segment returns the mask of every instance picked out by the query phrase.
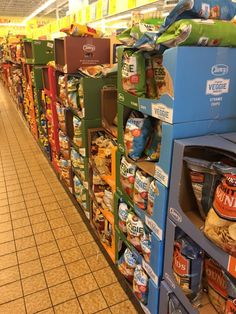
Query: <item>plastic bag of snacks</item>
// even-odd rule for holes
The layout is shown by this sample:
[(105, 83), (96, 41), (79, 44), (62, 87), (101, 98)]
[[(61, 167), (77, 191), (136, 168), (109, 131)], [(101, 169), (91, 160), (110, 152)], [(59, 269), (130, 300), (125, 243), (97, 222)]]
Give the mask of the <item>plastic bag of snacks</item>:
[(140, 240), (142, 254), (144, 258), (145, 261), (149, 263), (150, 262), (151, 248), (151, 234), (149, 233), (145, 230), (145, 231), (141, 237)]
[(109, 211), (113, 212), (114, 208), (114, 203), (113, 194), (110, 187), (106, 189), (105, 188), (103, 199), (102, 206), (104, 209), (108, 209)]
[(173, 263), (173, 273), (175, 277), (177, 282), (183, 291), (190, 300), (194, 300), (198, 297), (201, 291), (201, 286), (203, 267), (203, 250), (191, 239), (186, 235), (181, 232), (179, 232), (176, 237), (174, 248)]
[(211, 302), (218, 313), (223, 314), (235, 313), (236, 309), (235, 298), (236, 300), (236, 279), (231, 276), (224, 271), (217, 262), (210, 258), (206, 258), (205, 263), (205, 271), (207, 280), (208, 288), (208, 295)]
[(204, 232), (207, 237), (224, 250), (235, 257), (236, 257), (236, 213), (235, 209), (236, 199), (236, 168), (231, 167), (219, 162), (214, 164), (214, 167), (221, 176), (220, 182), (216, 188), (212, 207), (208, 213), (205, 223)]
[(78, 202), (85, 208), (87, 207), (86, 205), (87, 197), (86, 193), (87, 191), (83, 185), (80, 180), (77, 176), (74, 176), (73, 180), (74, 182), (74, 186), (75, 196)]
[(69, 105), (74, 108), (77, 109), (78, 107), (78, 93), (79, 79), (73, 77), (67, 81), (68, 100)]
[(131, 212), (129, 212), (127, 218), (126, 222), (127, 232), (127, 238), (130, 243), (140, 252), (142, 252), (141, 243), (141, 236), (143, 235), (144, 231), (144, 226), (142, 221), (135, 213)]
[(148, 300), (148, 283), (149, 279), (146, 273), (142, 267), (141, 265), (137, 265), (134, 272), (133, 287), (133, 291), (136, 296), (140, 302), (141, 302), (145, 305), (147, 304)]
[(148, 194), (151, 182), (152, 182), (152, 178), (144, 172), (140, 170), (137, 170), (135, 177), (134, 190), (133, 200), (136, 205), (143, 210), (145, 210), (147, 209), (148, 199)]
[(200, 159), (186, 157), (184, 159), (188, 167), (191, 181), (193, 190), (197, 203), (199, 212), (202, 218), (205, 219), (212, 205), (215, 190), (218, 178), (217, 172), (215, 170), (212, 163), (208, 161)]
[(128, 92), (139, 97), (144, 97), (146, 93), (146, 84), (145, 79), (146, 81), (145, 72), (145, 59), (143, 53), (139, 51), (135, 51), (126, 49), (123, 54), (122, 65), (121, 76), (122, 74), (122, 84), (124, 91)]
[(146, 72), (146, 97), (149, 98), (153, 99), (156, 98), (157, 94), (156, 93), (156, 87), (154, 75), (153, 65), (151, 56), (148, 53), (146, 56), (145, 54)]
[(98, 38), (102, 37), (102, 32), (98, 30), (96, 30), (88, 26), (79, 24), (71, 24), (69, 28), (64, 28), (59, 31), (66, 33), (68, 35), (78, 37), (91, 37)]
[(145, 148), (149, 140), (152, 128), (151, 121), (148, 117), (145, 116), (141, 113), (136, 111), (132, 111), (128, 119), (125, 127), (124, 136), (124, 143), (126, 148), (126, 152), (128, 156), (134, 160), (138, 160), (139, 159), (143, 156)]
[(161, 151), (162, 131), (162, 123), (160, 120), (156, 119), (150, 121), (154, 121), (155, 125), (153, 126), (151, 134), (148, 142), (145, 148), (144, 155), (145, 153), (145, 160), (150, 161), (155, 161), (159, 160)]
[(126, 223), (128, 216), (128, 212), (129, 214), (130, 210), (127, 204), (122, 200), (121, 200), (119, 204), (118, 212), (119, 222), (118, 221), (119, 228), (122, 232), (126, 234), (127, 232), (127, 228)]
[(118, 262), (118, 268), (119, 270), (128, 281), (132, 283), (133, 281), (134, 275), (134, 271), (137, 265), (137, 261), (135, 257), (131, 251), (127, 248), (124, 253), (121, 257)]
[(175, 22), (175, 21), (183, 19), (191, 19), (195, 18), (210, 19), (231, 20), (236, 14), (236, 4), (231, 0), (180, 0), (174, 9), (170, 13), (165, 20), (165, 21), (161, 27), (160, 31), (162, 32)]
[(120, 169), (120, 181), (123, 189), (131, 198), (133, 197), (133, 193), (135, 177), (135, 173), (137, 168), (136, 165), (133, 164), (128, 162), (124, 156), (123, 156), (121, 160)]
[(193, 20), (189, 20), (181, 20), (176, 22), (172, 25), (158, 38), (157, 43), (162, 44), (167, 47), (186, 46), (207, 46), (211, 47), (215, 46), (220, 47), (236, 47), (236, 24), (228, 21), (208, 20), (203, 20), (199, 19)]
[(82, 125), (81, 121), (78, 117), (74, 116), (73, 119), (74, 134), (73, 141), (77, 146), (82, 147)]
[(149, 190), (148, 193), (147, 211), (147, 214), (151, 216), (153, 213), (155, 199), (159, 194), (158, 188), (157, 187), (156, 180), (153, 180), (150, 184)]

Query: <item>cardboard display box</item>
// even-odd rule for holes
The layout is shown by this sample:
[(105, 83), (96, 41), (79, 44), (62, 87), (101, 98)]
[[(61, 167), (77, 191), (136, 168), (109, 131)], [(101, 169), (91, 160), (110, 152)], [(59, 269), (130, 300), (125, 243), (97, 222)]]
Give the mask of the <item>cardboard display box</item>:
[(30, 64), (41, 65), (46, 65), (49, 61), (53, 61), (54, 59), (54, 45), (53, 41), (45, 40), (35, 40), (27, 39), (22, 43), (24, 43), (24, 47), (26, 63)]

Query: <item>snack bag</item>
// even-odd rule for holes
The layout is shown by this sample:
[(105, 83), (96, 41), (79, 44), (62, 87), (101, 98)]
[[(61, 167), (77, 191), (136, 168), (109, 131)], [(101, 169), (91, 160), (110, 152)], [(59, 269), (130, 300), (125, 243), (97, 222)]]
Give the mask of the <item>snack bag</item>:
[(119, 270), (127, 280), (131, 283), (133, 282), (134, 272), (136, 265), (137, 267), (137, 262), (135, 257), (131, 251), (127, 248), (124, 253), (121, 257), (118, 262), (118, 268)]
[(226, 304), (226, 310), (225, 314), (231, 314), (236, 313), (236, 302), (235, 304), (236, 296), (236, 279), (229, 274), (225, 272), (225, 276), (227, 283), (228, 298)]
[(208, 20), (204, 20), (198, 19), (192, 20), (181, 20), (176, 22), (171, 26), (158, 38), (157, 43), (163, 45), (167, 47), (186, 46), (196, 46), (219, 47), (236, 47), (236, 26), (234, 23), (226, 21)]
[(102, 207), (107, 210), (107, 209), (112, 212), (113, 212), (114, 208), (114, 203), (113, 194), (110, 187), (106, 189), (105, 188), (103, 199)]
[(140, 302), (141, 302), (145, 305), (147, 304), (148, 298), (148, 283), (149, 279), (147, 275), (141, 265), (137, 265), (134, 272), (133, 287), (133, 291), (136, 296)]
[(146, 57), (145, 55), (146, 71), (146, 97), (149, 98), (153, 99), (156, 98), (157, 95), (156, 94), (155, 82), (153, 66), (151, 57), (152, 56), (148, 55)]
[(221, 174), (221, 178), (220, 182), (216, 188), (212, 207), (208, 213), (205, 224), (204, 231), (205, 235), (217, 245), (230, 254), (236, 257), (236, 213), (235, 209), (236, 199), (236, 168), (230, 167), (220, 162), (214, 164), (214, 167), (219, 174)]
[(121, 200), (119, 204), (118, 213), (119, 220), (118, 225), (119, 225), (119, 229), (125, 234), (127, 233), (127, 228), (126, 223), (128, 216), (128, 214), (130, 210), (128, 206), (125, 202)]
[(218, 176), (216, 171), (212, 168), (212, 163), (201, 159), (191, 158), (186, 157), (184, 159), (188, 167), (191, 181), (193, 190), (197, 203), (199, 212), (202, 218), (205, 220), (208, 213), (212, 205), (215, 190), (217, 182)]
[(73, 179), (74, 183), (74, 189), (76, 200), (85, 208), (86, 208), (86, 204), (87, 198), (86, 192), (87, 192), (85, 188), (78, 177), (76, 176), (75, 175)]
[(193, 300), (198, 297), (201, 291), (201, 286), (203, 267), (203, 250), (191, 239), (186, 235), (181, 232), (180, 231), (176, 238), (174, 247), (173, 266), (173, 273), (177, 282), (183, 291), (190, 300)]
[(77, 146), (82, 147), (82, 125), (81, 121), (78, 117), (74, 116), (73, 119), (74, 134), (73, 141)]
[(142, 52), (138, 51), (128, 50), (128, 49), (124, 51), (122, 62), (122, 68), (121, 72), (122, 80), (122, 84), (124, 91), (128, 92), (139, 97), (144, 97), (146, 93), (145, 76), (145, 59)]
[(133, 111), (128, 119), (125, 127), (124, 136), (124, 143), (126, 148), (126, 152), (129, 157), (134, 160), (137, 160), (141, 158), (144, 153), (144, 151), (150, 137), (151, 129), (152, 128), (151, 121), (148, 117), (143, 116), (143, 114)]
[(150, 262), (151, 248), (151, 234), (145, 231), (142, 235), (140, 239), (140, 242), (142, 254), (144, 258), (144, 260), (148, 263)]
[(136, 205), (143, 210), (145, 210), (147, 209), (148, 199), (148, 194), (150, 186), (152, 179), (151, 177), (142, 171), (141, 170), (137, 170), (135, 177), (134, 188), (134, 193), (133, 200)]
[(155, 199), (159, 194), (159, 192), (156, 184), (156, 180), (154, 179), (150, 184), (149, 190), (148, 193), (147, 211), (147, 214), (151, 216), (152, 216), (153, 212)]
[[(155, 125), (152, 130), (151, 135), (147, 144), (144, 152), (146, 157), (145, 156), (145, 160), (150, 161), (158, 161), (160, 157), (161, 150), (162, 132), (162, 122), (160, 121), (161, 120), (155, 119)], [(153, 121), (152, 118), (151, 121)]]
[(128, 162), (124, 156), (123, 156), (121, 160), (120, 169), (120, 181), (123, 189), (131, 198), (133, 197), (133, 193), (134, 183), (135, 179), (136, 165), (133, 164)]
[(64, 28), (59, 31), (66, 33), (68, 35), (78, 37), (89, 37), (98, 38), (102, 37), (102, 32), (98, 30), (96, 30), (88, 26), (74, 23), (76, 24), (71, 24), (69, 28)]
[(132, 212), (129, 212), (127, 218), (126, 222), (127, 230), (127, 240), (140, 252), (142, 252), (141, 243), (141, 236), (143, 235), (144, 231), (144, 226), (142, 220), (136, 215)]

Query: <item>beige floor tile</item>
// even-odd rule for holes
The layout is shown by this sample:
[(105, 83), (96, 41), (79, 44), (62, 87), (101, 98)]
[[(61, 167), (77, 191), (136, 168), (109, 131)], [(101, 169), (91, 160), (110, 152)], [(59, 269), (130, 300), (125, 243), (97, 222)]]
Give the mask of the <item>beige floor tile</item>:
[(47, 232), (40, 233), (35, 235), (35, 239), (38, 246), (39, 245), (44, 244), (49, 242), (54, 241), (54, 237), (52, 231), (45, 231)]
[(63, 261), (61, 257), (60, 253), (57, 253), (41, 258), (41, 260), (44, 271), (46, 271), (60, 266), (63, 265)]
[(56, 239), (59, 239), (67, 237), (72, 236), (72, 232), (69, 226), (65, 226), (65, 227), (58, 228), (53, 230), (54, 235)]
[(76, 238), (79, 245), (87, 244), (88, 243), (94, 241), (94, 239), (89, 231), (85, 231), (87, 232), (84, 232), (80, 234), (76, 235)]
[(36, 187), (32, 187), (30, 188), (26, 188), (22, 189), (22, 191), (23, 195), (27, 195), (30, 194), (38, 192), (37, 191)]
[(19, 190), (19, 185), (18, 184), (14, 184), (14, 185), (7, 186), (7, 191), (10, 191)]
[(21, 298), (14, 301), (6, 303), (7, 304), (0, 305), (0, 314), (24, 314), (26, 313), (25, 309), (24, 300), (25, 299)]
[(39, 206), (35, 206), (31, 208), (27, 208), (28, 213), (30, 217), (35, 215), (38, 214), (43, 213), (45, 212), (43, 206), (41, 205)]
[(88, 228), (87, 227), (85, 223), (83, 222), (78, 222), (80, 223), (72, 224), (71, 227), (72, 231), (74, 235), (76, 235), (84, 232), (87, 231)]
[(24, 200), (23, 196), (15, 196), (17, 197), (9, 198), (9, 203), (10, 205), (17, 204), (18, 204), (24, 201)]
[(16, 246), (17, 251), (19, 251), (35, 246), (35, 240), (33, 236), (29, 236), (29, 237), (22, 238), (17, 240), (15, 240)]
[(0, 233), (0, 244), (3, 243), (8, 242), (13, 240), (13, 232), (11, 231), (6, 231), (8, 232), (4, 232)]
[(12, 254), (8, 254), (0, 257), (0, 270), (13, 266), (17, 265), (17, 260), (16, 253), (10, 253)]
[(0, 193), (0, 200), (4, 200), (8, 198), (10, 196), (8, 194), (4, 192), (5, 193)]
[(62, 257), (65, 264), (68, 264), (84, 258), (84, 257), (79, 247), (75, 247), (70, 249), (69, 249), (61, 252)]
[(54, 307), (55, 313), (58, 314), (82, 314), (82, 312), (79, 303), (77, 299), (73, 299), (73, 300), (68, 301), (58, 305)]
[(49, 308), (45, 310), (38, 312), (36, 313), (41, 314), (54, 314), (55, 313), (52, 307), (50, 308)]
[(27, 312), (27, 314), (32, 314), (49, 308), (52, 306), (48, 290), (44, 290), (27, 296), (26, 295), (25, 300)]
[(35, 200), (39, 199), (39, 195), (36, 193), (30, 193), (32, 194), (28, 194), (24, 195), (24, 200), (26, 201)]
[(48, 222), (49, 221), (45, 221), (40, 223), (34, 224), (32, 225), (33, 233), (36, 234), (51, 230), (51, 228)]
[(86, 258), (101, 253), (101, 251), (97, 244), (94, 241), (86, 244), (81, 245), (80, 247), (83, 254)]
[(15, 246), (14, 241), (9, 241), (11, 242), (6, 242), (2, 244), (0, 244), (0, 256), (1, 256), (15, 252)]
[[(134, 314), (138, 314), (138, 312), (134, 307), (132, 303), (128, 300), (125, 301), (111, 307), (110, 309), (111, 309), (112, 314), (119, 314), (123, 313)], [(162, 314), (161, 312), (160, 314)]]
[(19, 264), (25, 263), (30, 261), (35, 260), (39, 258), (38, 252), (36, 248), (37, 247), (30, 247), (32, 248), (28, 248), (24, 250), (17, 252), (18, 260)]
[(0, 213), (1, 215), (7, 213), (9, 213), (10, 209), (9, 206), (1, 206), (0, 209)]
[(39, 200), (41, 199), (33, 199), (35, 200), (31, 200), (25, 201), (27, 209), (28, 208), (30, 208), (42, 205), (41, 201)]
[(58, 203), (56, 202), (51, 202), (53, 203), (45, 204), (43, 206), (46, 212), (52, 211), (53, 210), (60, 209), (60, 207)]
[[(95, 313), (97, 314), (110, 314), (111, 312), (109, 308), (105, 309), (101, 311)], [(122, 314), (123, 314), (123, 312), (119, 313)], [(129, 314), (128, 312), (127, 314)]]
[(126, 300), (127, 299), (127, 295), (126, 294), (118, 282), (113, 284), (102, 288), (102, 292), (109, 306), (111, 306)]
[(10, 210), (11, 212), (18, 211), (22, 209), (26, 209), (26, 206), (24, 202), (22, 202), (15, 204), (11, 204), (10, 206)]
[(58, 218), (51, 220), (50, 219), (50, 224), (53, 230), (54, 229), (62, 227), (69, 225), (68, 224), (65, 218), (61, 217), (63, 218)]
[(108, 263), (105, 258), (103, 254), (97, 254), (99, 255), (89, 257), (88, 256), (87, 261), (91, 270), (94, 271), (104, 268), (108, 266)]
[(62, 267), (55, 268), (51, 270), (45, 272), (45, 275), (47, 283), (49, 287), (54, 286), (67, 281), (69, 280), (69, 277), (66, 269), (65, 266), (60, 266)]
[(11, 213), (12, 220), (15, 220), (23, 218), (28, 216), (27, 210), (25, 209), (21, 210), (20, 210), (12, 212)]
[(75, 297), (75, 293), (72, 285), (70, 281), (68, 281), (66, 282), (50, 288), (49, 289), (53, 305), (55, 306), (56, 305), (62, 303)]
[(53, 193), (51, 189), (49, 188), (47, 189), (45, 189), (41, 191), (38, 191), (39, 196), (42, 197), (49, 196), (53, 196)]
[(106, 268), (96, 271), (93, 274), (99, 286), (99, 287), (103, 287), (111, 284), (117, 282), (117, 279), (114, 273), (110, 267), (106, 267)]
[(2, 286), (16, 281), (20, 280), (20, 276), (18, 266), (14, 266), (0, 271), (0, 285)]
[(30, 220), (32, 224), (36, 224), (42, 222), (47, 221), (47, 217), (45, 213), (44, 212), (39, 214), (38, 214), (31, 216), (30, 215)]
[(70, 206), (74, 205), (73, 204), (73, 203), (68, 197), (66, 200), (62, 200), (58, 203), (60, 203), (60, 207), (63, 208)]
[(19, 268), (20, 268), (21, 278), (25, 278), (38, 274), (42, 272), (42, 267), (39, 259), (37, 260), (31, 261), (20, 265)]
[(10, 213), (6, 213), (4, 214), (0, 214), (0, 221), (2, 222), (6, 222), (11, 220), (11, 218)]
[(9, 205), (8, 204), (8, 199), (3, 199), (5, 200), (0, 200), (0, 207), (3, 206)]
[(98, 289), (98, 286), (92, 274), (91, 273), (79, 277), (72, 280), (72, 283), (76, 292), (77, 296), (81, 296), (82, 295)]
[(12, 221), (13, 227), (15, 229), (23, 227), (30, 225), (30, 221), (28, 217), (25, 217), (15, 220)]
[(58, 252), (59, 251), (57, 245), (55, 241), (51, 242), (49, 242), (38, 246), (38, 248), (39, 254), (41, 258), (44, 257), (45, 257)]
[(91, 314), (102, 310), (108, 307), (105, 300), (100, 290), (96, 290), (85, 295), (79, 297), (79, 301), (82, 309), (85, 314)]
[(0, 224), (0, 234), (1, 232), (5, 232), (11, 230), (12, 230), (12, 226), (11, 222), (3, 222), (1, 223)]
[(13, 197), (20, 196), (23, 194), (21, 190), (19, 189), (20, 190), (11, 191), (7, 192), (7, 196), (9, 197)]
[(53, 196), (45, 196), (41, 198), (41, 201), (43, 205), (48, 204), (52, 204), (50, 203), (56, 202), (56, 198)]
[(64, 216), (61, 210), (54, 210), (46, 213), (47, 217), (49, 220), (53, 220), (57, 218), (63, 218)]
[(5, 285), (1, 287), (0, 288), (0, 304), (1, 304), (12, 301), (18, 298), (22, 297), (22, 290), (20, 281), (16, 281), (16, 282)]
[(70, 236), (68, 237), (67, 237), (60, 239), (57, 240), (57, 243), (60, 249), (60, 251), (62, 251), (75, 247), (79, 246), (78, 245), (74, 237), (75, 236)]
[(78, 210), (73, 206), (69, 207), (67, 207), (62, 209), (63, 212), (66, 217), (67, 221), (71, 224), (77, 223), (82, 221), (82, 219), (78, 212)]
[(19, 228), (14, 230), (14, 238), (17, 239), (27, 237), (33, 234), (31, 226), (24, 226), (26, 227)]
[(87, 263), (85, 259), (82, 259), (77, 261), (66, 265), (67, 270), (71, 279), (73, 279), (75, 278), (91, 272)]
[(22, 284), (23, 290), (24, 295), (28, 295), (45, 289), (47, 288), (46, 282), (44, 276), (45, 275), (41, 273), (36, 275), (35, 275), (22, 280)]
[(59, 201), (64, 200), (68, 198), (68, 197), (67, 193), (57, 193), (59, 194), (55, 194), (55, 196), (58, 202)]

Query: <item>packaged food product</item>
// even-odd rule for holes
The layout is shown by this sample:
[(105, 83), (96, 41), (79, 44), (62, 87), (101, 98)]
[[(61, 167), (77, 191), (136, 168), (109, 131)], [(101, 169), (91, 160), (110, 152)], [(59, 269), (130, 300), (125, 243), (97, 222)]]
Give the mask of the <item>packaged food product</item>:
[(176, 21), (182, 19), (190, 19), (195, 18), (210, 19), (231, 20), (235, 16), (236, 12), (236, 6), (234, 1), (230, 0), (180, 0), (174, 9), (170, 13), (165, 20), (161, 27), (161, 33)]
[(122, 200), (121, 200), (119, 204), (118, 212), (119, 222), (118, 221), (119, 228), (122, 232), (126, 234), (127, 232), (127, 228), (126, 223), (128, 216), (128, 212), (129, 214), (130, 210), (127, 204)]
[(216, 188), (212, 207), (208, 213), (205, 223), (204, 232), (206, 236), (225, 251), (232, 255), (236, 258), (236, 213), (235, 209), (236, 199), (236, 168), (228, 166), (220, 162), (214, 164), (214, 167), (221, 176), (220, 182)]
[(205, 219), (212, 205), (214, 194), (218, 178), (219, 177), (211, 162), (205, 160), (185, 157), (184, 159), (188, 167), (191, 181), (193, 190), (197, 203), (199, 212), (202, 218)]
[(76, 109), (78, 108), (78, 93), (79, 79), (74, 77), (73, 77), (69, 79), (68, 78), (67, 84), (68, 100), (68, 104), (72, 107)]
[(104, 192), (102, 207), (107, 210), (107, 209), (112, 212), (113, 212), (114, 208), (114, 203), (113, 194), (110, 187), (108, 188), (106, 188)]
[(152, 59), (150, 55), (145, 55), (146, 71), (146, 97), (149, 98), (153, 99), (156, 98), (157, 94), (156, 95), (156, 90), (154, 74)]
[(133, 200), (136, 205), (143, 210), (145, 210), (147, 209), (148, 199), (148, 194), (150, 186), (152, 179), (152, 177), (151, 177), (144, 172), (140, 170), (137, 170), (136, 172), (134, 185), (134, 189)]
[(153, 125), (150, 137), (145, 149), (144, 154), (145, 152), (145, 160), (150, 161), (158, 161), (160, 157), (161, 150), (162, 130), (162, 123), (160, 120), (156, 119), (154, 119), (154, 121), (150, 118)]
[(181, 232), (179, 232), (176, 237), (174, 248), (173, 265), (173, 273), (177, 282), (183, 291), (190, 300), (195, 300), (199, 295), (201, 291), (201, 286), (203, 267), (203, 250), (191, 239), (186, 235)]
[(142, 254), (144, 258), (144, 260), (148, 263), (150, 262), (151, 250), (151, 234), (149, 233), (145, 230), (145, 232), (141, 235), (140, 242)]
[(135, 213), (131, 212), (129, 212), (127, 218), (126, 222), (127, 232), (127, 238), (130, 243), (140, 252), (142, 252), (141, 243), (141, 236), (143, 235), (144, 231), (144, 226), (142, 221)]
[(135, 51), (126, 49), (123, 54), (122, 65), (122, 73), (121, 71), (122, 79), (122, 84), (124, 91), (128, 92), (139, 97), (144, 97), (146, 93), (145, 72), (145, 59), (142, 52), (140, 51)]
[(127, 248), (124, 253), (121, 257), (118, 262), (118, 268), (119, 270), (128, 281), (132, 283), (133, 281), (135, 267), (137, 266), (137, 261), (135, 257), (131, 251)]
[(136, 296), (139, 300), (141, 302), (145, 305), (147, 304), (148, 300), (148, 283), (149, 279), (147, 275), (141, 265), (137, 265), (134, 272), (133, 287), (133, 291)]
[(74, 188), (75, 196), (77, 200), (85, 209), (87, 208), (86, 204), (87, 198), (87, 191), (80, 180), (77, 176), (74, 176), (73, 180), (74, 182)]
[(236, 279), (231, 276), (231, 275), (224, 271), (218, 263), (212, 259), (208, 257), (205, 261), (205, 270), (208, 286), (208, 295), (211, 302), (218, 313), (223, 314), (228, 314), (235, 313), (236, 309), (235, 298), (236, 300)]
[(147, 214), (151, 216), (152, 216), (153, 212), (155, 199), (159, 194), (159, 192), (157, 186), (155, 178), (150, 184), (149, 190), (148, 193), (147, 211)]
[(82, 125), (81, 121), (78, 117), (74, 116), (73, 115), (73, 120), (74, 134), (73, 141), (78, 147), (82, 147)]
[(234, 23), (227, 21), (207, 20), (199, 19), (189, 20), (191, 19), (181, 20), (176, 22), (172, 25), (158, 38), (157, 43), (163, 45), (167, 47), (186, 46), (207, 46), (211, 47), (215, 46), (220, 47), (236, 47), (236, 26)]
[(120, 167), (120, 181), (123, 189), (132, 199), (133, 195), (134, 183), (135, 179), (136, 165), (133, 164), (128, 162), (124, 156), (122, 156)]
[(74, 23), (76, 24), (71, 24), (69, 28), (64, 28), (59, 31), (66, 33), (68, 35), (78, 37), (89, 37), (98, 38), (102, 37), (102, 32), (100, 31), (85, 25), (78, 24)]
[(124, 134), (124, 143), (126, 148), (126, 152), (128, 156), (134, 160), (138, 160), (139, 159), (143, 156), (145, 148), (147, 144), (150, 137), (152, 127), (151, 122), (151, 120), (147, 117), (140, 113), (135, 111), (132, 111), (132, 112), (126, 123)]

